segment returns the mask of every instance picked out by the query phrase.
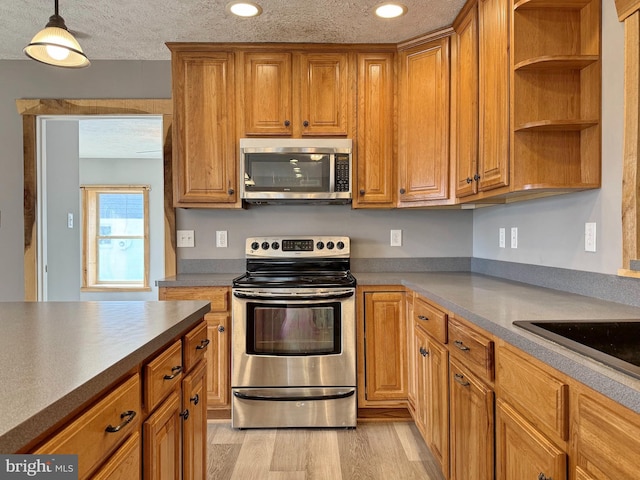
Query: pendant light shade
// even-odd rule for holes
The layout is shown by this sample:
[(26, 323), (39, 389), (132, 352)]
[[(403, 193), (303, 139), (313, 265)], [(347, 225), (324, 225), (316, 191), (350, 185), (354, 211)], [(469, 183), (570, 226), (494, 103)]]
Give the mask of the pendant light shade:
[(58, 15), (58, 0), (55, 0), (55, 14), (51, 16), (45, 28), (35, 35), (29, 45), (24, 48), (24, 53), (29, 57), (40, 62), (50, 65), (71, 68), (81, 68), (91, 65), (78, 42), (68, 30), (62, 17)]

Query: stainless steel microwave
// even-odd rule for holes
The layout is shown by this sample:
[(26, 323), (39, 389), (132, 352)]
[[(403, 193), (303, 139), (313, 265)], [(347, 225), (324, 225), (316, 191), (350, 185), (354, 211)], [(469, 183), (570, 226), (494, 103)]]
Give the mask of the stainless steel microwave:
[(241, 198), (248, 203), (266, 204), (273, 203), (319, 203), (342, 204), (351, 202), (352, 194), (351, 186), (352, 168), (352, 141), (348, 139), (290, 139), (268, 138), (245, 138), (240, 141)]

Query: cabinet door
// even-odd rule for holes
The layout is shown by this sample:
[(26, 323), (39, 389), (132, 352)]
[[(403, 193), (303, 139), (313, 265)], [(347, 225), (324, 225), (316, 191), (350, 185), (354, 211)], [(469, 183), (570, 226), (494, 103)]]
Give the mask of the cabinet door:
[(479, 0), (479, 113), (479, 191), (485, 191), (509, 184), (509, 26), (509, 0)]
[(233, 71), (233, 54), (224, 52), (201, 54), (181, 52), (174, 52), (172, 59), (174, 114), (173, 134), (174, 146), (173, 170), (175, 206), (186, 206), (220, 204), (234, 204), (237, 200), (237, 161), (235, 139)]
[(365, 294), (365, 350), (366, 390), (365, 394), (368, 401), (407, 401), (406, 342), (406, 325), (404, 311), (404, 292), (370, 292)]
[(453, 124), (455, 139), (455, 149), (456, 197), (460, 198), (477, 193), (478, 133), (478, 27), (477, 4), (473, 3), (470, 9), (458, 24), (454, 25), (456, 33), (453, 41), (452, 50), (453, 67), (455, 71), (455, 118)]
[(449, 39), (445, 38), (428, 44), (400, 52), (399, 109), (398, 132), (398, 160), (399, 206), (412, 206), (413, 202), (448, 199), (449, 166)]
[[(183, 425), (183, 480), (206, 480), (207, 462), (207, 440), (206, 375), (206, 362), (200, 362), (191, 373), (184, 378), (182, 387)], [(188, 415), (184, 414), (188, 410)]]
[(349, 84), (348, 58), (347, 54), (335, 53), (328, 54), (322, 53), (307, 53), (299, 55), (299, 74), (296, 81), (299, 92), (300, 125), (294, 126), (301, 129), (301, 135), (349, 135), (348, 121), (349, 97), (352, 93)]
[(207, 381), (207, 406), (210, 408), (225, 408), (230, 406), (230, 326), (229, 315), (226, 313), (214, 313), (205, 315), (208, 327), (208, 338), (210, 341), (207, 352), (207, 362), (208, 366)]
[(454, 359), (450, 357), (450, 372), (449, 376), (450, 394), (450, 445), (451, 465), (450, 480), (492, 480), (494, 471), (494, 393), (482, 382)]
[(240, 113), (244, 118), (244, 135), (291, 135), (293, 131), (292, 103), (291, 99), (292, 95), (292, 57), (290, 53), (245, 52), (242, 56), (243, 61), (242, 102), (239, 106)]
[(357, 165), (355, 169), (357, 177), (353, 194), (353, 207), (369, 207), (390, 208), (394, 206), (395, 172), (393, 157), (394, 76), (394, 55), (390, 53), (374, 53), (370, 54), (358, 54), (357, 107)]
[(496, 480), (527, 479), (545, 478), (556, 480), (565, 480), (567, 476), (567, 455), (518, 414), (510, 405), (498, 400), (496, 418)]
[(143, 423), (143, 448), (144, 480), (169, 479), (180, 479), (181, 473), (181, 464), (180, 460), (181, 448), (181, 419), (180, 414), (181, 398), (177, 391), (173, 391), (151, 416)]
[(427, 441), (446, 478), (448, 474), (449, 462), (449, 406), (448, 383), (448, 352), (445, 347), (434, 340), (427, 337), (428, 341), (427, 347), (428, 357), (428, 372), (427, 395), (429, 396), (427, 405), (429, 424)]

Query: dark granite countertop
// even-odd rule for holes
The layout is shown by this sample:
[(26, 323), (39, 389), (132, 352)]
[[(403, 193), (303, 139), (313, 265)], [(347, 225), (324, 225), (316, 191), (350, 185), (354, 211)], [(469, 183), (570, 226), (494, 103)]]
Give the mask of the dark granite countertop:
[(186, 333), (210, 310), (209, 303), (200, 301), (143, 302), (14, 302), (0, 303), (0, 325), (2, 332), (0, 339), (0, 438), (0, 453), (13, 453), (53, 426), (172, 340)]
[[(374, 272), (368, 273), (353, 271), (359, 285), (403, 285), (433, 301), (446, 309), (528, 353), (564, 373), (640, 414), (640, 380), (611, 368), (599, 362), (512, 325), (514, 320), (563, 320), (640, 319), (640, 308), (590, 297), (469, 272)], [(161, 286), (230, 286), (237, 273), (181, 274), (157, 283)]]

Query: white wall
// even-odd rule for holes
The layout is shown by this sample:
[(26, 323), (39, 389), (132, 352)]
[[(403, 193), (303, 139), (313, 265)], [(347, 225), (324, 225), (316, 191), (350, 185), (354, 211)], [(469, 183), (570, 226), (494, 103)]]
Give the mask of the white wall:
[[(614, 1), (603, 0), (602, 45), (603, 56), (602, 73), (602, 186), (600, 190), (570, 194), (556, 197), (476, 210), (473, 217), (474, 257), (613, 274), (622, 266), (622, 236), (621, 213), (623, 104), (624, 26), (618, 21)], [(517, 250), (498, 247), (498, 231), (499, 227), (518, 227), (519, 238)], [(584, 251), (584, 222), (597, 222), (597, 253), (589, 253)]]

